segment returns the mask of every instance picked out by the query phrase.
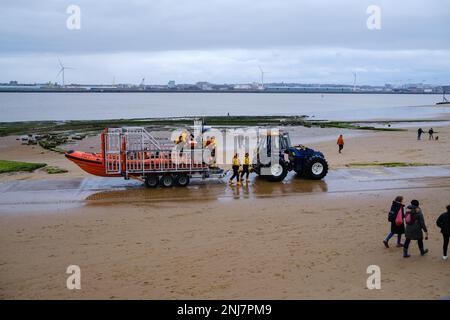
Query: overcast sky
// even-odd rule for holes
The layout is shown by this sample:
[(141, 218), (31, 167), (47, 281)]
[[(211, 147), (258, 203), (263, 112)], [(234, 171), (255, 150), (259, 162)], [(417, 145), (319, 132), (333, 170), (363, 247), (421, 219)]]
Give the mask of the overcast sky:
[[(167, 83), (170, 79), (180, 83), (194, 83), (198, 81), (207, 81), (215, 83), (246, 83), (260, 81), (259, 65), (266, 71), (265, 82), (353, 83), (353, 72), (357, 72), (357, 82), (367, 84), (422, 82), (437, 84), (450, 84), (450, 1), (446, 0), (282, 0), (130, 0), (126, 1), (98, 0), (65, 1), (57, 0), (1, 0), (0, 5), (0, 82), (15, 80), (22, 82), (62, 81), (56, 77), (59, 70), (58, 58), (67, 66), (75, 68), (66, 72), (66, 83), (98, 83), (111, 84), (114, 77), (116, 83), (139, 83), (144, 76), (146, 84)], [(68, 5), (78, 5), (81, 10), (81, 29), (69, 30), (65, 24), (69, 16), (66, 12)], [(366, 22), (369, 16), (366, 11), (371, 4), (381, 8), (381, 30), (368, 30)]]

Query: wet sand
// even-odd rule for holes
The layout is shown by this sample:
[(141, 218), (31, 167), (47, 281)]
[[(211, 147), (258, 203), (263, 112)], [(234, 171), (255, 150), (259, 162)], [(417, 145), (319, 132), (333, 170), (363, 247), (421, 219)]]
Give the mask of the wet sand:
[[(340, 193), (310, 193), (277, 197), (223, 201), (212, 200), (179, 202), (155, 201), (129, 202), (125, 195), (120, 203), (93, 203), (77, 209), (64, 209), (57, 214), (35, 215), (0, 215), (1, 246), (0, 275), (0, 298), (48, 299), (53, 298), (109, 299), (116, 298), (160, 299), (196, 299), (205, 298), (228, 299), (246, 298), (251, 299), (361, 298), (368, 299), (435, 299), (450, 295), (450, 269), (448, 263), (441, 261), (441, 238), (434, 222), (450, 192), (450, 178), (430, 181), (428, 185), (406, 190)], [(408, 199), (419, 198), (422, 202), (430, 232), (430, 240), (425, 242), (430, 251), (429, 256), (421, 257), (414, 243), (411, 247), (412, 258), (405, 260), (399, 248), (385, 249), (381, 241), (390, 228), (385, 218), (393, 195), (402, 194)], [(65, 287), (67, 265), (78, 264), (82, 271), (82, 290), (69, 292)], [(373, 264), (380, 266), (382, 274), (382, 290), (366, 290), (366, 268)]]
[(399, 167), (395, 168), (379, 167), (340, 169), (330, 171), (325, 179), (319, 181), (309, 180), (297, 177), (294, 173), (290, 173), (282, 183), (271, 183), (262, 178), (255, 176), (250, 176), (250, 181), (239, 187), (227, 185), (226, 179), (192, 179), (191, 184), (185, 188), (165, 188), (147, 189), (140, 181), (98, 177), (59, 179), (36, 179), (12, 181), (0, 184), (0, 214), (8, 215), (15, 214), (27, 214), (58, 213), (67, 209), (78, 208), (88, 205), (107, 206), (120, 205), (124, 203), (143, 204), (151, 205), (158, 202), (189, 202), (201, 200), (206, 201), (228, 201), (244, 199), (256, 200), (270, 197), (277, 198), (293, 196), (300, 196), (317, 193), (336, 194), (350, 193), (365, 191), (378, 191), (426, 188), (439, 186), (446, 187), (446, 182), (450, 177), (450, 166)]
[[(352, 162), (415, 162), (450, 165), (449, 127), (436, 127), (440, 141), (416, 141), (415, 128), (405, 132), (372, 132), (347, 139), (343, 154), (339, 155), (334, 141), (318, 141), (309, 145), (324, 152), (333, 170), (324, 181), (305, 181), (292, 177), (283, 184), (271, 184), (254, 179), (249, 186), (238, 189), (216, 182), (209, 184), (196, 183), (186, 189), (147, 190), (133, 183), (122, 180), (112, 187), (83, 173), (63, 156), (34, 147), (16, 145), (12, 137), (1, 138), (1, 159), (39, 161), (67, 168), (69, 173), (51, 176), (41, 172), (1, 175), (0, 254), (0, 299), (39, 299), (62, 298), (101, 299), (128, 298), (149, 299), (252, 298), (293, 299), (319, 298), (408, 299), (436, 299), (450, 295), (450, 264), (441, 261), (441, 237), (434, 221), (449, 203), (450, 181), (448, 166), (408, 168), (344, 168)], [(411, 246), (411, 259), (403, 259), (399, 248), (385, 249), (381, 241), (389, 230), (387, 214), (392, 198), (399, 194), (421, 200), (431, 239), (425, 242), (430, 251), (428, 256), (420, 257), (415, 242)], [(70, 292), (65, 286), (67, 265), (80, 265), (82, 274), (82, 290)], [(373, 264), (380, 266), (382, 274), (382, 290), (366, 290), (366, 268)], [(28, 200), (30, 195), (42, 202), (39, 192), (49, 195), (42, 207)]]

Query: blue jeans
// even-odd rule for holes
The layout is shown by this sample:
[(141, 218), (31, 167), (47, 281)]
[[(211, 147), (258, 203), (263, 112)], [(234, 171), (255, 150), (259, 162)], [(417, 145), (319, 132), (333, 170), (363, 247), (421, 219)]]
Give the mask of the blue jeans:
[[(385, 240), (386, 241), (388, 242), (395, 234), (396, 233), (390, 232), (387, 236)], [(398, 234), (397, 243), (398, 244), (402, 243), (401, 242), (401, 234)]]

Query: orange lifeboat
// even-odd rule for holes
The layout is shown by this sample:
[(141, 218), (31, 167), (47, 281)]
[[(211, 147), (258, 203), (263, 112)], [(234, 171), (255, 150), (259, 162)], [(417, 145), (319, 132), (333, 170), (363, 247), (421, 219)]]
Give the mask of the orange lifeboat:
[[(143, 170), (147, 172), (160, 171), (164, 168), (166, 170), (174, 170), (172, 169), (183, 167), (183, 163), (177, 165), (173, 162), (167, 156), (163, 158), (159, 157), (145, 156), (144, 162), (138, 157), (132, 160), (126, 159), (121, 155), (122, 161), (119, 161), (116, 157), (116, 167), (117, 173), (106, 170), (104, 158), (102, 153), (92, 153), (80, 151), (73, 151), (71, 150), (65, 153), (65, 157), (79, 166), (80, 168), (89, 173), (97, 176), (108, 177), (119, 177), (123, 175), (121, 172), (125, 171), (125, 166), (133, 167), (135, 168), (143, 162)], [(137, 173), (132, 173), (129, 175), (140, 175)]]
[(108, 153), (105, 151), (109, 145), (107, 138), (108, 128), (101, 136), (101, 144), (103, 152), (99, 153), (94, 153), (71, 150), (65, 153), (65, 157), (69, 160), (73, 162), (85, 171), (91, 174), (102, 177), (141, 176), (144, 174), (155, 173), (183, 171), (187, 172), (194, 171), (203, 171), (209, 168), (203, 163), (192, 163), (186, 155), (192, 151), (152, 150), (141, 151), (131, 150), (126, 150), (126, 143), (125, 138), (120, 135), (118, 140), (116, 140), (116, 147), (119, 151)]
[(82, 169), (87, 172), (94, 175), (106, 177), (107, 176), (121, 176), (121, 174), (113, 175), (106, 173), (105, 165), (103, 159), (103, 155), (100, 153), (93, 153), (78, 151), (72, 151), (72, 150), (65, 153), (65, 157), (76, 164)]

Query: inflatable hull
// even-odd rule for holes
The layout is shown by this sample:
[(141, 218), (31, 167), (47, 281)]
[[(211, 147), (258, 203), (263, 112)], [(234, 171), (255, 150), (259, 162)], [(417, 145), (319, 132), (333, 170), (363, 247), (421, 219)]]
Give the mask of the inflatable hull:
[(103, 157), (102, 154), (91, 153), (78, 151), (70, 151), (65, 154), (65, 156), (67, 159), (73, 162), (77, 165), (83, 170), (93, 175), (105, 177), (110, 176), (121, 176), (121, 174), (113, 175), (115, 174), (106, 173), (105, 165), (103, 161)]

